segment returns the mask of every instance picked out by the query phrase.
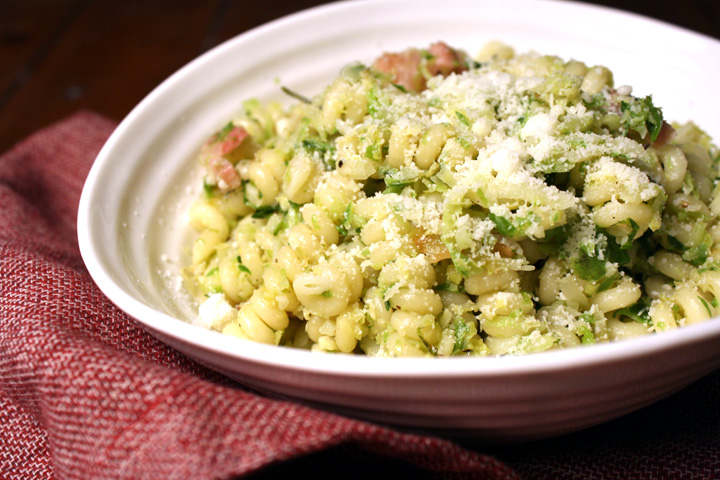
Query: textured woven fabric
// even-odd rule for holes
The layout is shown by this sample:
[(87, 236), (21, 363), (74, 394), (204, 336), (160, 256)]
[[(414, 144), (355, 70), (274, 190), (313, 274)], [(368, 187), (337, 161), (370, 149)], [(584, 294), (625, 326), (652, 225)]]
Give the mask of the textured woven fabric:
[(0, 157), (0, 479), (196, 479), (248, 477), (256, 480), (282, 478), (382, 478), (383, 471), (397, 478), (461, 478), (546, 480), (602, 479), (607, 480), (720, 480), (720, 370), (674, 396), (635, 413), (597, 427), (552, 440), (501, 447), (478, 446), (467, 440), (449, 441), (427, 436), (413, 435), (257, 395), (199, 365), (153, 338), (100, 294), (84, 268), (77, 247), (75, 224), (77, 205), (84, 178), (97, 152), (116, 124), (94, 114), (82, 113), (34, 135)]
[[(21, 479), (197, 479), (226, 478), (255, 472), (263, 467), (322, 451), (343, 452), (345, 460), (358, 463), (399, 459), (410, 469), (448, 478), (519, 479), (513, 471), (494, 458), (461, 448), (447, 440), (405, 433), (315, 410), (294, 403), (272, 400), (247, 391), (190, 360), (150, 336), (99, 292), (82, 264), (76, 241), (76, 211), (82, 186), (92, 161), (116, 124), (91, 113), (81, 113), (34, 135), (0, 157), (0, 478)], [(351, 473), (352, 463), (343, 466)]]
[(516, 446), (488, 448), (482, 450), (493, 454), (515, 469), (526, 480), (566, 480), (587, 479), (622, 480), (720, 480), (720, 371), (716, 371), (691, 386), (668, 398), (634, 413), (596, 427), (562, 437)]

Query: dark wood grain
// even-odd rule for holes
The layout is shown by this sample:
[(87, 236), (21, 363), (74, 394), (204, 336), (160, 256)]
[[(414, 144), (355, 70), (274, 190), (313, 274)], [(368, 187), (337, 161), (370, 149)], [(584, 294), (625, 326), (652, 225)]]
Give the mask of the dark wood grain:
[[(147, 0), (0, 0), (0, 154), (31, 133), (82, 109), (90, 109), (119, 121), (162, 80), (200, 54), (225, 40), (266, 22), (290, 13), (327, 2), (320, 0)], [(720, 39), (720, 0), (691, 0), (668, 2), (653, 0), (597, 0), (592, 3), (642, 14)], [(256, 479), (291, 478), (301, 472), (313, 474), (321, 479), (328, 472), (348, 478), (364, 478), (381, 471), (402, 478), (410, 475), (410, 466), (389, 460), (352, 472), (345, 471), (343, 462), (355, 461), (352, 452), (337, 449), (267, 469), (251, 477)], [(591, 438), (603, 445), (613, 443), (620, 421), (590, 432)], [(662, 406), (630, 418), (636, 423), (665, 420), (673, 410)], [(515, 467), (522, 466), (523, 449), (498, 449), (495, 453)], [(640, 51), (653, 48), (652, 38), (646, 44), (635, 46)], [(413, 471), (413, 479), (430, 478), (426, 473)], [(565, 448), (561, 440), (551, 448)], [(578, 437), (568, 437), (567, 443), (578, 441)]]
[(0, 152), (39, 128), (61, 119), (80, 109), (91, 109), (119, 121), (161, 81), (201, 53), (237, 34), (278, 17), (306, 7), (324, 3), (320, 1), (278, 2), (271, 4), (265, 1), (222, 1), (166, 0), (117, 2), (112, 0), (11, 0), (0, 4), (0, 53), (3, 59), (0, 80)]
[(6, 0), (0, 6), (0, 106), (3, 98), (12, 95), (17, 88), (27, 81), (37, 63), (41, 61), (49, 47), (58, 40), (57, 36), (64, 29), (64, 25), (76, 9), (78, 1), (72, 2), (65, 0), (49, 0), (43, 3), (42, 8), (38, 8), (34, 15), (29, 15), (27, 11), (27, 4), (25, 0)]
[[(713, 0), (660, 1), (656, 0), (602, 0), (587, 2), (643, 15), (692, 30), (716, 38), (720, 38), (720, 2)], [(652, 48), (652, 39), (648, 39), (647, 48)]]
[[(208, 1), (176, 0), (126, 1), (104, 0), (0, 0), (0, 153), (36, 130), (82, 109), (90, 109), (117, 120), (121, 119), (162, 80), (201, 53), (229, 38), (281, 16), (327, 2), (322, 0), (214, 0)], [(672, 2), (617, 0), (598, 0), (593, 3), (642, 14), (720, 38), (720, 2), (713, 0), (693, 0)], [(638, 49), (652, 48), (652, 38)]]
[[(0, 150), (4, 150), (14, 142), (42, 126), (58, 120), (80, 109), (91, 109), (119, 120), (160, 82), (181, 66), (197, 56), (219, 2), (197, 2), (190, 0), (167, 0), (148, 2), (120, 2), (106, 0), (79, 2), (71, 17), (61, 21), (62, 30), (50, 38), (54, 40), (50, 45), (41, 45), (34, 57), (30, 54), (24, 65), (16, 67), (15, 84), (0, 106)], [(44, 1), (29, 0), (24, 5), (44, 4)]]
[[(221, 32), (221, 38), (226, 39), (236, 35), (241, 32), (254, 26), (263, 24), (286, 15), (296, 12), (303, 9), (310, 8), (331, 2), (320, 0), (301, 0), (296, 2), (286, 1), (273, 2), (272, 8), (268, 8), (268, 2), (264, 0), (246, 0), (241, 2), (233, 1), (228, 2), (227, 14)], [(252, 12), (252, 18), (257, 22), (253, 25), (247, 25), (245, 20), (248, 16), (248, 12)]]

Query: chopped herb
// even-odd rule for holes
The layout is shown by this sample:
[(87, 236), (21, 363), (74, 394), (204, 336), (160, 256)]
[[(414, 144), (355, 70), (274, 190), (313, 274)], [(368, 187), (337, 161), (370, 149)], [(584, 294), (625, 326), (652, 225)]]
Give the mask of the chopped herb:
[(389, 183), (391, 184), (387, 184), (387, 186), (383, 192), (383, 194), (389, 194), (393, 193), (398, 194), (402, 192), (407, 186), (412, 185), (412, 183)]
[(390, 311), (391, 309), (391, 302), (388, 300), (387, 299), (384, 303), (384, 306), (387, 311)]
[(229, 133), (233, 130), (234, 126), (232, 122), (233, 121), (230, 121), (216, 134), (214, 138), (212, 143), (214, 143), (225, 140), (225, 139)]
[(365, 153), (365, 157), (377, 162), (382, 161), (382, 149), (381, 145), (376, 144), (372, 144), (367, 147)]
[(578, 319), (590, 324), (594, 324), (596, 322), (596, 318), (594, 314), (590, 313), (584, 313), (579, 315)]
[(456, 318), (452, 323), (452, 327), (454, 343), (452, 354), (456, 354), (466, 350), (470, 339), (476, 332), (473, 325), (472, 325), (460, 318)]
[(628, 225), (631, 229), (631, 231), (628, 235), (627, 240), (619, 247), (624, 250), (631, 248), (632, 242), (637, 234), (640, 227), (632, 218), (628, 218), (618, 223), (620, 224), (624, 224)]
[(304, 96), (284, 86), (281, 86), (281, 90), (288, 95), (302, 102), (308, 104), (312, 104), (311, 100)]
[(469, 258), (453, 247), (451, 248), (452, 244), (449, 245), (448, 242), (443, 239), (450, 252), (453, 264), (457, 270), (462, 276), (468, 278), (471, 274), (473, 269), (473, 265)]
[(464, 148), (468, 151), (472, 146), (471, 142), (469, 140), (462, 136), (457, 136), (459, 137), (456, 137), (457, 142)]
[(616, 280), (616, 276), (612, 276), (612, 277), (607, 278), (601, 283), (596, 292), (597, 293), (607, 290), (613, 286)]
[(683, 260), (687, 261), (691, 263), (696, 266), (702, 265), (708, 259), (709, 253), (707, 245), (702, 244), (697, 246), (688, 248), (682, 255)]
[(607, 256), (610, 261), (617, 264), (618, 266), (622, 266), (630, 263), (631, 258), (627, 249), (622, 247), (626, 244), (619, 245), (614, 236), (602, 231), (607, 239)]
[(203, 183), (203, 190), (206, 197), (212, 197), (217, 191), (217, 185), (213, 185), (209, 184), (204, 178)]
[(651, 143), (656, 140), (662, 128), (663, 122), (662, 110), (654, 106), (651, 96), (646, 96), (644, 99), (634, 98), (628, 101), (621, 102), (622, 122), (625, 132), (632, 130), (636, 132), (643, 138), (649, 135), (649, 140)]
[(348, 203), (348, 204), (341, 218), (341, 223), (335, 227), (341, 236), (346, 236), (352, 227), (351, 221), (352, 217), (352, 203)]
[(237, 256), (236, 258), (238, 265), (239, 270), (248, 274), (251, 274), (251, 272), (248, 267), (247, 267), (243, 264), (240, 256)]
[(460, 285), (452, 283), (443, 283), (445, 284), (436, 285), (438, 286), (434, 287), (436, 291), (445, 291), (457, 293), (463, 293), (464, 289), (462, 285)]
[(669, 248), (668, 249), (676, 253), (681, 253), (684, 249), (684, 244), (672, 235), (668, 235), (666, 236)]
[(256, 211), (252, 214), (252, 218), (259, 219), (263, 218), (267, 218), (271, 215), (279, 211), (280, 207), (276, 205), (272, 206), (262, 206), (256, 209)]
[(578, 251), (578, 257), (571, 260), (573, 271), (584, 280), (593, 281), (598, 280), (604, 276), (606, 272), (605, 260), (600, 259), (597, 254), (595, 244), (582, 244)]
[(571, 228), (569, 223), (545, 231), (545, 237), (542, 242), (538, 242), (538, 248), (544, 253), (548, 255), (553, 255), (558, 254), (563, 244), (565, 244), (569, 236)]
[(427, 350), (431, 355), (436, 356), (437, 354), (437, 347), (436, 347), (428, 342), (424, 337), (421, 326), (420, 328), (419, 326), (416, 330), (417, 337), (419, 338)]
[(312, 151), (316, 151), (322, 154), (335, 152), (335, 147), (334, 143), (323, 141), (319, 139), (313, 138), (307, 138), (302, 141), (302, 147), (308, 150)]
[(455, 111), (455, 113), (460, 122), (469, 127), (470, 127), (470, 122), (468, 118), (461, 112), (459, 111)]
[(342, 69), (341, 74), (344, 78), (345, 77), (350, 80), (355, 81), (359, 80), (362, 73), (367, 70), (367, 67), (363, 64), (359, 62), (354, 62)]
[(571, 139), (567, 141), (569, 147), (586, 147), (587, 145), (584, 139)]
[(306, 138), (301, 141), (301, 146), (310, 153), (317, 153), (325, 166), (326, 171), (336, 170), (336, 161), (335, 157), (336, 153), (336, 147), (333, 141), (325, 141), (318, 138)]
[(315, 215), (312, 215), (311, 218), (311, 222), (315, 230), (320, 230), (320, 228), (321, 228), (318, 220), (317, 219)]
[(504, 217), (490, 213), (489, 215), (490, 219), (494, 222), (499, 233), (506, 236), (513, 236), (517, 232), (517, 228), (509, 220)]
[(581, 338), (581, 344), (593, 344), (598, 342), (592, 331), (587, 325), (581, 322), (575, 324), (576, 331), (580, 334)]
[(608, 156), (612, 158), (617, 159), (623, 162), (631, 162), (632, 158), (628, 156), (629, 155), (622, 153), (612, 152), (607, 154)]
[(377, 118), (381, 108), (381, 103), (378, 97), (378, 93), (377, 88), (372, 88), (367, 92), (368, 108), (368, 113), (373, 117)]
[(648, 107), (648, 116), (647, 121), (650, 132), (650, 141), (653, 142), (656, 140), (662, 128), (663, 122), (663, 118), (662, 111), (658, 108), (653, 105), (650, 95), (644, 99)]
[(504, 236), (511, 237), (520, 236), (524, 234), (528, 227), (540, 221), (540, 218), (535, 213), (531, 212), (525, 217), (514, 216), (509, 220), (502, 216), (497, 215), (491, 212), (488, 216), (495, 224), (497, 231)]
[(214, 275), (218, 273), (219, 270), (218, 267), (214, 267), (216, 268), (213, 268), (206, 273), (206, 277), (209, 277)]
[(421, 179), (422, 183), (427, 187), (429, 191), (434, 192), (446, 192), (449, 190), (449, 186), (438, 177), (438, 175), (435, 175), (431, 177), (426, 177)]
[(436, 107), (440, 105), (441, 103), (440, 99), (437, 97), (432, 97), (428, 102), (428, 106), (432, 107)]
[(391, 82), (392, 85), (399, 90), (404, 93), (409, 93), (407, 89), (402, 85), (394, 83)]
[(489, 202), (483, 191), (479, 186), (476, 190), (476, 193), (478, 197), (478, 203), (482, 206), (486, 208), (490, 207), (489, 206)]
[(602, 92), (591, 96), (587, 95), (583, 95), (582, 101), (586, 108), (590, 109), (597, 110), (601, 109), (607, 106), (607, 102)]
[(321, 296), (325, 298), (331, 298), (333, 295), (331, 290), (328, 290), (321, 293)]
[(258, 208), (252, 201), (248, 196), (249, 194), (252, 196), (260, 196), (258, 195), (251, 195), (254, 193), (258, 193), (258, 190), (252, 180), (242, 180), (243, 199), (243, 203), (248, 206), (254, 209)]
[(683, 193), (694, 194), (697, 192), (697, 189), (693, 178), (690, 171), (687, 171), (683, 182), (682, 189)]
[(698, 297), (698, 298), (704, 306), (710, 316), (713, 316), (713, 314), (707, 302), (703, 297), (699, 296)]
[(290, 207), (284, 214), (282, 219), (275, 227), (273, 231), (273, 235), (277, 236), (279, 232), (287, 229), (299, 223), (300, 221), (300, 215), (299, 210), (301, 205), (288, 200)]
[(652, 323), (649, 314), (650, 300), (646, 297), (642, 297), (638, 302), (631, 306), (614, 311), (612, 315), (615, 318), (624, 316), (641, 323), (650, 324)]

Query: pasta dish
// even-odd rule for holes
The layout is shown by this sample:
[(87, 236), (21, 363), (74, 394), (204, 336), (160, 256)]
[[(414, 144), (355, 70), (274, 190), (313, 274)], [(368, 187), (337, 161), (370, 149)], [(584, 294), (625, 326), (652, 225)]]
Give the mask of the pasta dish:
[(286, 89), (295, 100), (291, 106), (247, 100), (242, 114), (212, 136), (200, 149), (199, 160), (205, 169), (203, 193), (188, 212), (191, 225), (197, 230), (186, 272), (187, 283), (200, 300), (198, 323), (225, 334), (264, 343), (323, 351), (386, 356), (517, 355), (652, 334), (708, 320), (720, 313), (720, 197), (717, 182), (720, 153), (707, 134), (692, 123), (670, 125), (651, 96), (635, 97), (630, 86), (617, 86), (609, 69), (536, 53), (516, 54), (510, 46), (490, 42), (474, 58), (441, 42), (428, 47), (381, 55), (372, 65), (350, 64), (318, 95), (310, 99)]

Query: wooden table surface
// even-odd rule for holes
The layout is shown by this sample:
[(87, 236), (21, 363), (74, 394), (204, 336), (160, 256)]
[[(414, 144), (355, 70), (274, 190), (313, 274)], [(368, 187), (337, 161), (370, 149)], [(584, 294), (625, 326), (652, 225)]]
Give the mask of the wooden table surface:
[[(0, 153), (34, 131), (82, 109), (89, 109), (119, 121), (150, 91), (173, 72), (200, 54), (227, 39), (280, 16), (327, 2), (320, 0), (222, 0), (206, 1), (184, 0), (0, 0)], [(620, 0), (601, 0), (590, 2), (637, 12), (720, 38), (720, 3), (716, 0), (689, 0), (672, 2)], [(653, 48), (650, 39), (646, 48)]]
[[(31, 133), (82, 109), (89, 109), (119, 121), (146, 95), (165, 78), (198, 55), (229, 38), (278, 17), (325, 2), (321, 0), (217, 0), (209, 1), (181, 0), (0, 0), (0, 154)], [(687, 0), (674, 2), (619, 0), (600, 0), (591, 2), (639, 13), (720, 38), (720, 0)], [(320, 477), (354, 455), (339, 448), (279, 467), (272, 467), (253, 478), (281, 478), (297, 468)], [(416, 479), (427, 478), (424, 474), (405, 464), (389, 460), (379, 467), (386, 473), (403, 478), (414, 473)], [(593, 435), (597, 442), (611, 442), (617, 425), (612, 422)], [(523, 455), (522, 450), (498, 449), (493, 452), (512, 463)], [(376, 464), (345, 478), (366, 478), (379, 469)], [(549, 449), (562, 447), (564, 439), (547, 443)], [(653, 48), (651, 38), (644, 48)]]

